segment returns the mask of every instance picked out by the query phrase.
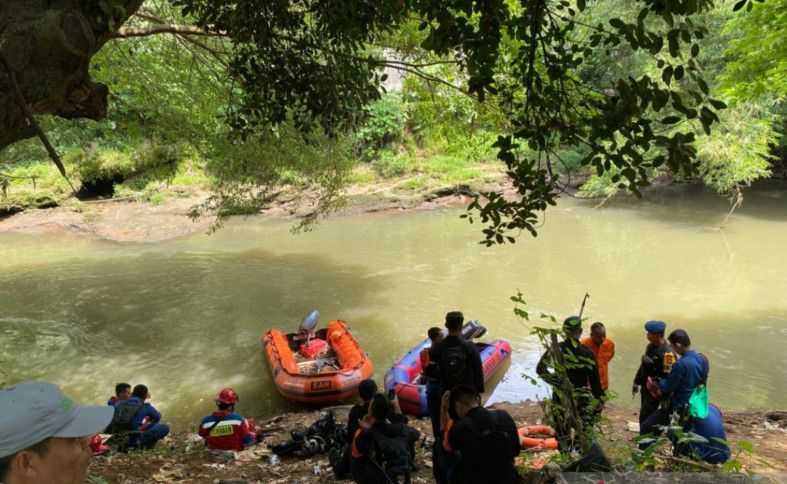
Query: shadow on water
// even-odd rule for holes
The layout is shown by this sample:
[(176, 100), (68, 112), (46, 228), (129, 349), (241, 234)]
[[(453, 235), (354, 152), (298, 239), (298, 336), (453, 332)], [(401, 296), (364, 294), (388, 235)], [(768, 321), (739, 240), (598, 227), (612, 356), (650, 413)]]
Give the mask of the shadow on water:
[[(0, 345), (6, 351), (0, 352), (0, 379), (7, 383), (30, 379), (43, 379), (63, 384), (71, 394), (87, 401), (105, 401), (118, 381), (149, 384), (155, 403), (168, 410), (169, 420), (180, 421), (175, 408), (190, 416), (212, 408), (211, 395), (224, 385), (234, 385), (242, 396), (241, 409), (252, 414), (269, 414), (289, 407), (275, 392), (262, 355), (259, 337), (264, 329), (275, 326), (294, 330), (306, 312), (319, 307), (324, 325), (330, 319), (343, 318), (343, 308), (373, 304), (379, 281), (366, 277), (367, 271), (361, 266), (338, 265), (319, 255), (275, 255), (258, 249), (231, 254), (209, 253), (144, 254), (101, 261), (81, 260), (24, 269), (0, 276)], [(374, 335), (385, 340), (385, 328)], [(360, 334), (361, 344), (372, 336)]]

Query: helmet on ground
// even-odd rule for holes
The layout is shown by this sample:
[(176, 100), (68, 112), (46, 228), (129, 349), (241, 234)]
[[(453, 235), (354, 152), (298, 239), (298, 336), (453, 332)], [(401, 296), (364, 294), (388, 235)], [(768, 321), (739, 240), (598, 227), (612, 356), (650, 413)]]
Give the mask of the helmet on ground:
[(231, 388), (223, 388), (219, 393), (216, 399), (217, 402), (227, 404), (229, 405), (237, 403), (239, 399), (238, 394)]

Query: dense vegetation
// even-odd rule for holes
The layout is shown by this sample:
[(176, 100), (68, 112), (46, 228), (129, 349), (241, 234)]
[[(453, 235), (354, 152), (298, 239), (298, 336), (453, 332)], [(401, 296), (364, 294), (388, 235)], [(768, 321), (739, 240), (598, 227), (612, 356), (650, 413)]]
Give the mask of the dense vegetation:
[[(347, 183), (377, 183), (386, 178), (401, 178), (404, 189), (473, 182), (507, 171), (523, 197), (512, 206), (492, 195), (476, 207), (492, 224), (486, 237), (500, 241), (509, 230), (531, 229), (535, 216), (570, 184), (582, 183), (580, 194), (605, 197), (622, 188), (637, 192), (656, 177), (699, 181), (724, 195), (784, 170), (783, 130), (787, 89), (787, 0), (703, 2), (630, 2), (622, 0), (559, 2), (489, 2), (485, 11), (458, 1), (452, 9), (438, 8), (440, 2), (407, 2), (407, 13), (396, 6), (338, 15), (336, 9), (320, 13), (329, 2), (310, 2), (319, 21), (307, 22), (283, 1), (241, 16), (228, 14), (215, 2), (150, 0), (92, 60), (91, 75), (110, 87), (110, 113), (103, 121), (40, 119), (82, 195), (134, 196), (154, 202), (196, 189), (211, 189), (212, 197), (198, 209), (228, 214), (254, 212), (283, 186), (319, 188), (323, 208), (331, 208)], [(27, 140), (0, 151), (0, 206), (13, 207), (59, 203), (72, 192), (36, 140)], [(402, 85), (379, 97), (376, 86), (396, 69), (405, 76)], [(155, 26), (196, 25), (211, 35), (195, 35)], [(225, 2), (242, 11), (255, 2)], [(264, 24), (272, 31), (266, 38), (257, 29)], [(533, 38), (534, 18), (544, 19)], [(485, 43), (472, 40), (481, 31)]]

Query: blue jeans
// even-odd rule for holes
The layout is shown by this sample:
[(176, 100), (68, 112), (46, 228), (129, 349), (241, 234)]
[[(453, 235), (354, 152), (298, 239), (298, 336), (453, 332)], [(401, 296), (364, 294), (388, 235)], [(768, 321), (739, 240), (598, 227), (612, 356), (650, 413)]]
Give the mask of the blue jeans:
[(141, 433), (132, 433), (129, 437), (129, 448), (134, 449), (150, 449), (154, 448), (157, 442), (165, 437), (169, 434), (170, 430), (169, 426), (167, 424), (157, 423)]

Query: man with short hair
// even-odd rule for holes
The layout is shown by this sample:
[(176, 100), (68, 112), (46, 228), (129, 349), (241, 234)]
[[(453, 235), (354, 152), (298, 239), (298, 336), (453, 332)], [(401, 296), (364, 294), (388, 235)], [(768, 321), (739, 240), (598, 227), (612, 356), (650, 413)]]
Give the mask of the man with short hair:
[(615, 343), (609, 338), (607, 338), (605, 326), (600, 322), (596, 322), (591, 325), (591, 332), (589, 337), (582, 338), (581, 343), (593, 352), (597, 362), (601, 387), (605, 392), (609, 387), (609, 372), (608, 374), (609, 363), (615, 354)]
[(65, 396), (57, 386), (49, 383), (33, 382), (19, 384), (0, 391), (0, 482), (7, 484), (77, 484), (84, 483), (92, 453), (88, 443), (90, 436), (101, 431), (110, 423), (113, 413), (112, 408), (105, 406), (79, 406)]
[(666, 323), (656, 320), (646, 321), (644, 326), (648, 342), (639, 367), (633, 382), (632, 392), (633, 396), (639, 391), (641, 395), (641, 403), (639, 415), (640, 425), (659, 408), (660, 401), (647, 390), (646, 385), (649, 379), (657, 383), (669, 376), (672, 367), (677, 358), (665, 338)]
[(655, 394), (656, 398), (669, 398), (669, 404), (657, 410), (641, 424), (640, 435), (653, 434), (659, 434), (661, 431), (660, 427), (669, 425), (670, 417), (673, 413), (677, 414), (679, 423), (684, 425), (688, 416), (688, 407), (690, 398), (695, 389), (699, 386), (706, 383), (709, 372), (709, 364), (707, 358), (691, 349), (691, 341), (687, 332), (681, 329), (677, 329), (670, 333), (668, 339), (673, 349), (680, 357), (673, 366), (669, 376), (657, 382), (649, 382), (647, 386), (649, 391)]
[(135, 448), (152, 449), (158, 441), (167, 436), (170, 430), (167, 424), (160, 423), (161, 414), (147, 401), (151, 396), (147, 386), (139, 384), (133, 388), (131, 397), (127, 400), (117, 403), (115, 407), (117, 415), (125, 409), (134, 412), (128, 425), (128, 448)]
[(126, 383), (118, 383), (115, 388), (115, 394), (109, 399), (107, 403), (109, 406), (113, 406), (119, 401), (127, 400), (130, 397), (132, 388), (130, 384)]
[(216, 450), (232, 450), (241, 451), (250, 446), (256, 444), (259, 440), (254, 423), (247, 420), (235, 412), (235, 406), (239, 399), (238, 394), (231, 388), (225, 388), (220, 391), (215, 400), (218, 410), (202, 419), (198, 432), (205, 441), (208, 448)]
[(369, 413), (369, 406), (372, 400), (377, 393), (378, 387), (376, 383), (373, 379), (367, 379), (360, 382), (358, 389), (361, 402), (357, 403), (351, 407), (348, 418), (347, 430), (348, 434), (348, 443), (351, 443), (360, 421)]
[(515, 423), (509, 414), (502, 410), (488, 410), (481, 405), (481, 398), (474, 388), (466, 385), (459, 385), (450, 392), (449, 405), (456, 420), (447, 432), (447, 438), (451, 451), (459, 455), (458, 465), (450, 474), (450, 484), (516, 484), (519, 478), (513, 462), (520, 452), (520, 438)]
[(464, 320), (463, 314), (458, 311), (453, 311), (446, 314), (445, 325), (449, 334), (438, 344), (430, 349), (430, 360), (439, 366), (438, 378), (443, 395), (455, 386), (462, 384), (471, 386), (481, 395), (484, 391), (484, 380), (483, 367), (479, 352), (475, 345), (462, 337), (462, 328)]

